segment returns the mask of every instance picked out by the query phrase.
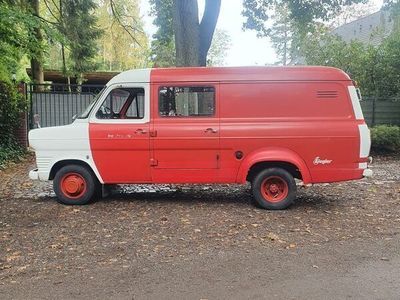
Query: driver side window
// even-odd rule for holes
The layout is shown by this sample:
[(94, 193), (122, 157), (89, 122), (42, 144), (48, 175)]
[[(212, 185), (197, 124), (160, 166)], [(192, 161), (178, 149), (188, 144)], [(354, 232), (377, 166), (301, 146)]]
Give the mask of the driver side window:
[(143, 119), (144, 115), (144, 88), (116, 88), (110, 92), (96, 113), (96, 118), (101, 119)]

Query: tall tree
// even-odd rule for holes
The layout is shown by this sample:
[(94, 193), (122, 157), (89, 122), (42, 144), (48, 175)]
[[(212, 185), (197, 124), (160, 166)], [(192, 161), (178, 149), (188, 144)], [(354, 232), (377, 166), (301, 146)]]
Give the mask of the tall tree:
[(96, 15), (98, 18), (98, 25), (105, 33), (99, 38), (99, 52), (96, 59), (100, 69), (112, 71), (115, 70), (124, 70), (132, 68), (143, 68), (147, 66), (149, 54), (148, 39), (143, 29), (143, 24), (139, 15), (139, 5), (138, 0), (131, 0), (129, 1), (121, 0), (99, 2), (99, 6), (96, 10)]
[(153, 23), (157, 28), (156, 34), (153, 34), (153, 39), (151, 45), (151, 58), (155, 67), (167, 67), (176, 65), (175, 42), (174, 32), (173, 17), (173, 0), (150, 0), (151, 8), (151, 15), (155, 17)]
[(286, 6), (276, 7), (275, 13), (272, 17), (273, 21), (271, 28), (268, 32), (268, 35), (270, 38), (277, 55), (278, 55), (279, 59), (278, 63), (286, 66), (290, 62), (292, 55), (292, 39), (294, 35), (294, 30), (293, 25), (289, 17), (289, 12)]
[(326, 1), (304, 0), (244, 0), (243, 4), (244, 6), (243, 15), (246, 19), (244, 26), (247, 29), (253, 29), (266, 35), (269, 33), (270, 24), (266, 22), (270, 17), (272, 12), (281, 7), (286, 7), (288, 11), (288, 17), (298, 26), (304, 31), (311, 29), (316, 20), (328, 21), (338, 15), (345, 7), (355, 3), (365, 2), (365, 0), (348, 0)]
[(176, 59), (177, 66), (205, 66), (206, 62), (207, 54), (211, 45), (212, 39), (220, 11), (221, 0), (206, 0), (204, 12), (202, 19), (199, 21), (199, 13), (197, 0), (173, 0), (173, 20), (175, 37)]
[[(4, 77), (10, 77), (14, 72), (20, 80), (24, 77), (21, 70), (21, 66), (20, 62), (23, 57), (27, 57), (34, 62), (35, 68), (40, 70), (44, 51), (43, 34), (48, 38), (51, 34), (48, 24), (42, 20), (38, 14), (34, 12), (32, 5), (33, 1), (23, 0), (0, 0), (0, 66), (1, 80), (8, 80)], [(36, 82), (42, 82), (40, 74), (35, 74)]]
[[(151, 0), (152, 8), (152, 12), (156, 17), (154, 24), (158, 26), (158, 30), (154, 37), (161, 40), (152, 44), (153, 56), (156, 60), (156, 66), (159, 59), (163, 62), (170, 62), (171, 58), (167, 55), (168, 50), (175, 49), (175, 57), (174, 61), (176, 66), (205, 66), (207, 62), (207, 55), (210, 48), (220, 10), (221, 0), (205, 0), (205, 7), (202, 19), (199, 21), (199, 12), (197, 0)], [(174, 44), (170, 43), (174, 40)]]
[(61, 30), (68, 40), (70, 50), (71, 70), (76, 75), (78, 84), (81, 84), (83, 80), (83, 73), (95, 69), (95, 64), (94, 60), (97, 53), (97, 40), (100, 36), (102, 32), (97, 26), (97, 19), (93, 12), (96, 7), (96, 5), (93, 0), (64, 0), (62, 8), (63, 26)]
[[(244, 0), (243, 4), (244, 8), (242, 14), (246, 19), (244, 23), (244, 29), (256, 30), (259, 36), (266, 36), (270, 37), (282, 63), (288, 62), (288, 58), (296, 57), (301, 50), (302, 41), (306, 38), (308, 34), (313, 33), (322, 21), (330, 21), (348, 6), (357, 3), (365, 2), (365, 0), (348, 0), (326, 1), (302, 0)], [(267, 22), (273, 15), (278, 16), (273, 23)]]
[[(35, 83), (42, 84), (44, 83), (43, 62), (43, 51), (36, 51), (35, 55), (31, 57), (31, 67), (33, 80)], [(29, 0), (30, 8), (33, 14), (34, 15), (38, 17), (40, 16), (40, 11), (39, 0)], [(37, 27), (34, 28), (34, 33), (36, 41), (40, 44), (44, 43), (43, 42), (43, 37), (41, 29), (38, 25)]]

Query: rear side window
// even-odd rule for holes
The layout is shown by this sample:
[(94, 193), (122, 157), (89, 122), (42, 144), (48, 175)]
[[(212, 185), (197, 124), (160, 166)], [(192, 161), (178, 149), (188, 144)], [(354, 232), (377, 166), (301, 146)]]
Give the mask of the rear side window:
[(101, 119), (142, 119), (144, 116), (144, 88), (117, 88), (112, 90), (104, 101), (99, 109), (96, 114), (96, 118)]
[(215, 112), (215, 88), (206, 86), (177, 87), (178, 86), (167, 86), (159, 88), (159, 115), (166, 117), (190, 117), (213, 116)]

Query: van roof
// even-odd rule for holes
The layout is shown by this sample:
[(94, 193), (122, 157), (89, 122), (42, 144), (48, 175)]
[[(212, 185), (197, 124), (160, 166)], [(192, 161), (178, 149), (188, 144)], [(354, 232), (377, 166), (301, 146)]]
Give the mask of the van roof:
[(110, 80), (109, 84), (129, 82), (149, 82), (151, 77), (151, 82), (202, 82), (239, 81), (337, 81), (350, 80), (350, 77), (343, 71), (337, 68), (320, 66), (304, 66), (274, 67), (257, 66), (253, 67), (192, 67), (170, 68), (139, 69), (126, 71), (119, 74)]

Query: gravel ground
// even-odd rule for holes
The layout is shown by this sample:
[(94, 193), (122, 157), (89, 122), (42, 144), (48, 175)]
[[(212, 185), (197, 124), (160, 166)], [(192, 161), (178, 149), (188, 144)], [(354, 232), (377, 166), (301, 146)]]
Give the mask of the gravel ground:
[[(117, 274), (133, 268), (135, 272), (129, 278), (141, 282), (149, 275), (148, 284), (170, 267), (179, 264), (183, 275), (189, 266), (194, 274), (205, 265), (217, 266), (222, 261), (215, 258), (224, 257), (228, 266), (232, 261), (228, 257), (234, 257), (236, 266), (243, 264), (247, 257), (258, 257), (260, 253), (281, 259), (287, 255), (299, 255), (311, 269), (317, 269), (307, 257), (319, 254), (312, 249), (323, 249), (328, 254), (335, 248), (358, 253), (367, 246), (391, 248), (392, 252), (385, 254), (375, 248), (373, 256), (379, 261), (400, 265), (399, 255), (400, 211), (400, 158), (377, 157), (373, 164), (374, 178), (327, 185), (318, 185), (305, 189), (300, 189), (295, 205), (284, 211), (269, 211), (258, 209), (250, 204), (249, 186), (224, 185), (180, 186), (161, 185), (157, 186), (122, 186), (111, 196), (86, 206), (65, 206), (55, 203), (51, 183), (30, 181), (26, 173), (34, 166), (33, 157), (0, 171), (0, 298), (26, 298), (30, 292), (28, 287), (51, 282), (50, 291), (67, 278), (99, 276), (99, 282), (111, 280), (103, 273)], [(56, 294), (61, 298), (84, 298), (113, 296), (119, 298), (160, 298), (155, 289), (148, 295), (142, 284), (140, 289), (120, 294), (94, 293)], [(198, 293), (180, 294), (185, 298), (201, 298), (204, 283), (216, 280), (210, 275), (198, 281)], [(233, 268), (230, 272), (245, 272), (250, 276), (252, 271), (243, 266), (242, 270)], [(26, 294), (22, 287), (17, 294), (15, 288), (17, 284), (27, 287)], [(332, 253), (332, 271), (337, 263), (334, 258), (337, 253)], [(177, 295), (172, 289), (164, 297)], [(115, 285), (109, 288), (115, 292), (120, 288)], [(245, 294), (235, 294), (240, 298), (250, 296)], [(215, 293), (211, 295), (218, 296), (229, 294)], [(305, 266), (298, 264), (298, 272)], [(322, 295), (314, 294), (317, 299)]]

